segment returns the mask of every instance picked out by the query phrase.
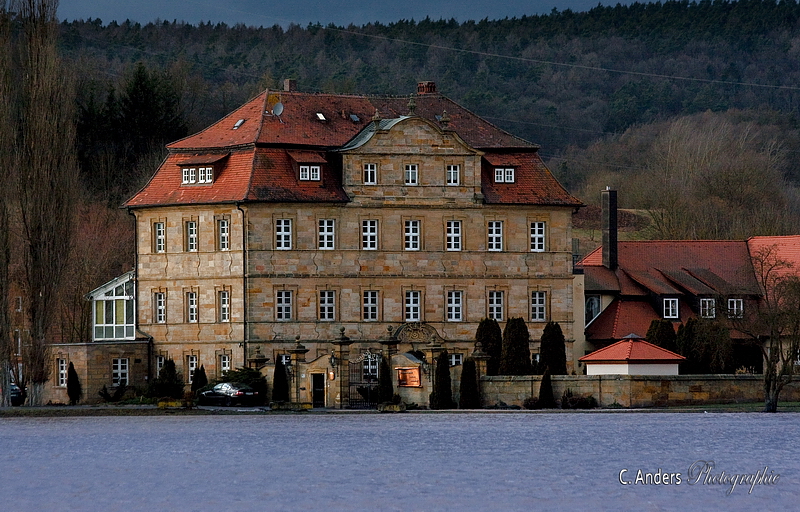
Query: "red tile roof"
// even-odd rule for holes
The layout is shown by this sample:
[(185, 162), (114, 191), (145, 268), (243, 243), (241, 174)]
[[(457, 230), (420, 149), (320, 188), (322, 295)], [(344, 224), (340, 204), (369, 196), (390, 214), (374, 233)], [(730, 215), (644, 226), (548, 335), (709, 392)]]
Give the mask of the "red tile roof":
[(598, 350), (580, 358), (579, 361), (597, 363), (659, 363), (680, 362), (686, 359), (685, 357), (640, 339), (629, 339), (620, 341), (607, 347)]
[(790, 236), (760, 236), (750, 238), (747, 243), (751, 256), (756, 256), (761, 251), (772, 251), (777, 259), (789, 264), (780, 273), (791, 273), (800, 274), (800, 235), (792, 235)]
[[(542, 161), (537, 152), (516, 153), (485, 153), (484, 158), (484, 164), (482, 168), (482, 190), (486, 203), (515, 204), (532, 204), (578, 206), (583, 205), (580, 201), (571, 195), (562, 187)], [(515, 171), (515, 183), (494, 183), (494, 170), (495, 166), (513, 167)]]
[(620, 340), (631, 333), (644, 338), (652, 321), (660, 318), (648, 302), (640, 301), (628, 301), (617, 299), (602, 311), (586, 329), (586, 340), (594, 341)]

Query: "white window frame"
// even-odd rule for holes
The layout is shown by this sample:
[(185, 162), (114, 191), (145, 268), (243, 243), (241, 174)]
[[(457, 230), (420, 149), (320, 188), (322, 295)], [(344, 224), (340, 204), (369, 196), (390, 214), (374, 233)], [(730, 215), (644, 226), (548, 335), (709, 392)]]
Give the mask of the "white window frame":
[(404, 249), (407, 251), (420, 251), (420, 244), (421, 220), (406, 220), (404, 223)]
[(447, 310), (447, 322), (460, 322), (464, 320), (463, 295), (463, 291), (459, 290), (448, 290), (446, 299), (447, 303), (446, 312)]
[(166, 292), (155, 292), (153, 295), (154, 317), (154, 323), (158, 323), (161, 324), (166, 323)]
[(462, 251), (462, 239), (461, 220), (450, 220), (446, 222), (446, 251)]
[(186, 235), (186, 250), (189, 252), (198, 252), (198, 225), (197, 221), (185, 221)]
[(319, 321), (335, 321), (336, 305), (336, 292), (333, 290), (319, 290)]
[(194, 168), (182, 168), (182, 184), (195, 184), (197, 181), (197, 170)]
[(129, 382), (129, 358), (112, 358), (112, 386), (117, 387), (121, 385), (126, 386)]
[(57, 358), (57, 381), (59, 387), (67, 387), (68, 369), (67, 359), (63, 358)]
[(362, 220), (362, 250), (378, 250), (378, 220), (369, 219), (367, 220)]
[(231, 370), (231, 356), (227, 354), (221, 354), (219, 357), (220, 372), (220, 376), (227, 372)]
[(365, 163), (363, 166), (363, 185), (375, 185), (377, 182), (377, 164), (373, 163)]
[(110, 340), (135, 339), (136, 294), (134, 281), (131, 279), (108, 288), (106, 292), (98, 295), (94, 298), (92, 322), (93, 326), (93, 340)]
[(189, 168), (182, 168), (182, 184), (189, 184)]
[(299, 169), (300, 171), (300, 181), (320, 181), (320, 166), (316, 165), (301, 165)]
[(488, 291), (487, 310), (487, 316), (489, 319), (493, 319), (499, 322), (504, 320), (504, 291), (496, 291)]
[(679, 318), (679, 299), (675, 298), (663, 298), (663, 319), (675, 319)]
[(213, 183), (213, 167), (201, 167), (197, 170), (199, 171), (198, 176), (198, 183), (202, 183), (209, 184)]
[(230, 322), (231, 316), (230, 291), (226, 290), (222, 290), (218, 292), (219, 298), (219, 322)]
[(503, 221), (487, 221), (487, 245), (488, 251), (497, 252), (503, 251)]
[(406, 164), (404, 174), (404, 184), (408, 186), (417, 186), (419, 183), (419, 168), (418, 164)]
[(187, 323), (198, 323), (198, 296), (197, 292), (186, 292), (186, 319)]
[(515, 183), (515, 168), (495, 168), (495, 183)]
[(157, 355), (156, 358), (156, 377), (158, 377), (165, 364), (166, 360), (166, 356), (162, 355)]
[(404, 309), (404, 317), (406, 322), (421, 322), (421, 292), (417, 290), (408, 290), (405, 292)]
[(379, 292), (375, 290), (368, 290), (363, 292), (362, 299), (362, 320), (370, 322), (378, 320), (379, 306)]
[(455, 186), (460, 185), (460, 165), (446, 165), (446, 185), (451, 186)]
[(335, 219), (318, 219), (318, 250), (335, 250)]
[(449, 356), (449, 363), (450, 367), (459, 366), (463, 364), (463, 354), (457, 353), (450, 353)]
[(728, 318), (742, 318), (743, 316), (744, 300), (741, 298), (728, 298)]
[(531, 294), (531, 322), (547, 322), (547, 300), (545, 291), (533, 291)]
[(282, 218), (284, 219), (276, 219), (275, 224), (275, 244), (276, 250), (292, 250), (292, 219)]
[(220, 251), (226, 251), (230, 250), (230, 221), (227, 219), (218, 219), (217, 223), (218, 231), (218, 242)]
[(164, 253), (166, 249), (166, 230), (164, 222), (153, 222), (154, 236), (154, 248), (156, 253)]
[(544, 252), (546, 249), (546, 223), (537, 221), (530, 223), (530, 248), (531, 252)]
[(192, 384), (195, 373), (198, 368), (198, 355), (187, 355), (187, 374), (188, 384)]
[(716, 318), (716, 299), (712, 298), (700, 298), (699, 302), (700, 316), (702, 318)]
[(276, 299), (275, 316), (277, 321), (287, 321), (292, 320), (293, 310), (293, 290), (278, 290), (276, 293)]

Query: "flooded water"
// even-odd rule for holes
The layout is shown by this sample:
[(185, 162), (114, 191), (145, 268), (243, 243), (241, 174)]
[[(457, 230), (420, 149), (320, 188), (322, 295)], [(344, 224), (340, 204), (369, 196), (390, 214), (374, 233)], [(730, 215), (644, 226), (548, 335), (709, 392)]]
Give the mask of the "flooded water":
[(749, 510), (796, 510), (800, 499), (800, 415), (628, 413), (562, 414), (491, 413), (407, 414), (395, 415), (351, 414), (167, 417), (25, 418), (0, 420), (0, 458), (3, 470), (0, 480), (0, 509), (14, 511), (78, 510), (82, 511), (373, 510)]

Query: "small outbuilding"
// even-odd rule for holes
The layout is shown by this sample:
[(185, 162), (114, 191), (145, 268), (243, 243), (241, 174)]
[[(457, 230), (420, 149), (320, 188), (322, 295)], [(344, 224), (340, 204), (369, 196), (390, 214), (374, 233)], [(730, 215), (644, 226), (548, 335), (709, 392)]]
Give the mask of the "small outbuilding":
[(683, 356), (650, 343), (633, 334), (620, 341), (604, 348), (600, 349), (580, 358), (579, 361), (583, 362), (586, 366), (587, 375), (679, 375), (679, 363), (685, 360)]

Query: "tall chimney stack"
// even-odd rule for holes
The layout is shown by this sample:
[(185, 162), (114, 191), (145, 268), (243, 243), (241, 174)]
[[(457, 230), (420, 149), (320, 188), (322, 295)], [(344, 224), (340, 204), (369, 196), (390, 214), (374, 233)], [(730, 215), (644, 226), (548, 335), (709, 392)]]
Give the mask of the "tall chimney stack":
[(611, 270), (615, 270), (618, 265), (618, 230), (617, 207), (617, 191), (607, 188), (601, 192), (601, 198), (602, 218), (601, 222), (602, 234), (602, 262), (605, 267)]

